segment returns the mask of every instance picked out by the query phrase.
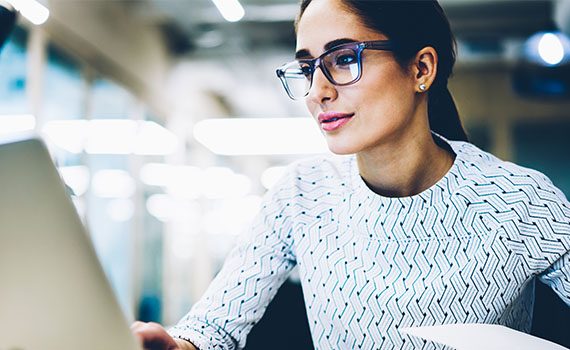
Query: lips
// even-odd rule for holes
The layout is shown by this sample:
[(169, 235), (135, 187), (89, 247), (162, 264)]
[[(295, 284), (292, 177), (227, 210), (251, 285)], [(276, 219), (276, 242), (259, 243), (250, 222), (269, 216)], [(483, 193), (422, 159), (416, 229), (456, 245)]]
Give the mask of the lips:
[(323, 112), (318, 115), (318, 120), (321, 126), (324, 131), (331, 131), (335, 130), (339, 128), (348, 122), (350, 118), (354, 116), (354, 113), (348, 113), (350, 114), (345, 113), (331, 112)]

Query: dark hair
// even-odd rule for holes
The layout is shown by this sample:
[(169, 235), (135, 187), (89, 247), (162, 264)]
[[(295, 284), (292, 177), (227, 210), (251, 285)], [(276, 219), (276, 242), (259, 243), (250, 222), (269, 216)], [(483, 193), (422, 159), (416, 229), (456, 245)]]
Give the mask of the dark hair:
[[(449, 139), (467, 141), (468, 139), (461, 123), (455, 103), (447, 87), (448, 78), (451, 76), (456, 57), (456, 44), (447, 18), (444, 11), (436, 0), (405, 1), (401, 0), (388, 1), (382, 0), (340, 0), (347, 10), (357, 15), (367, 27), (385, 35), (397, 44), (393, 52), (396, 59), (402, 67), (406, 67), (410, 60), (424, 47), (433, 47), (438, 55), (437, 75), (429, 91), (428, 100), (428, 116), (431, 130)], [(298, 23), (304, 12), (312, 0), (301, 0), (300, 11), (294, 25), (297, 30)]]
[(10, 5), (6, 5), (0, 4), (0, 51), (2, 47), (14, 26), (16, 19), (16, 13), (14, 9)]

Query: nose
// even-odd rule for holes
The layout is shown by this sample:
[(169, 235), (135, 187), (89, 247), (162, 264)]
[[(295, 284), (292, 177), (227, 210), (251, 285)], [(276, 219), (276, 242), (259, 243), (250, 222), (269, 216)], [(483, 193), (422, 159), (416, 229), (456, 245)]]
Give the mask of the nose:
[(337, 95), (337, 91), (335, 86), (330, 82), (322, 71), (322, 67), (318, 67), (313, 74), (312, 80), (312, 84), (311, 88), (307, 97), (307, 101), (318, 104), (322, 104), (329, 101), (336, 99)]

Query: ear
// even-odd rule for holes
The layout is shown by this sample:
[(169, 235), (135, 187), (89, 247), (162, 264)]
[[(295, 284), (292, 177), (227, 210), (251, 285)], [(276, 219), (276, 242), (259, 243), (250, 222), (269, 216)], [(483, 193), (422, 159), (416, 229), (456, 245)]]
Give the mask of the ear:
[[(431, 45), (419, 50), (412, 62), (412, 70), (414, 73), (416, 92), (419, 93), (427, 92), (435, 80), (437, 73), (438, 56), (436, 51)], [(419, 87), (425, 85), (423, 90)]]

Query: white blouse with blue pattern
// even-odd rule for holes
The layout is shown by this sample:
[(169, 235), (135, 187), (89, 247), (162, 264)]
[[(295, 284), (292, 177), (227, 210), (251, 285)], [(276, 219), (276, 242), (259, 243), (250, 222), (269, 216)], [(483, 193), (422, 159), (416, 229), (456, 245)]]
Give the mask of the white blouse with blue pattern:
[(242, 349), (248, 332), (259, 319), (293, 267), (298, 266), (313, 342), (316, 349), (436, 349), (438, 345), (399, 333), (402, 327), (456, 323), (494, 323), (529, 332), (531, 323), (535, 276), (550, 286), (570, 306), (570, 205), (562, 192), (543, 174), (499, 159), (468, 143), (448, 141), (457, 157), (448, 173), (432, 187), (417, 195), (401, 198), (382, 197), (371, 191), (360, 177), (354, 156), (321, 157), (295, 163), (281, 180), (265, 197), (263, 206), (253, 223), (248, 237), (231, 252), (224, 266), (202, 298), (178, 324), (169, 330), (170, 335), (187, 339), (201, 349)]

